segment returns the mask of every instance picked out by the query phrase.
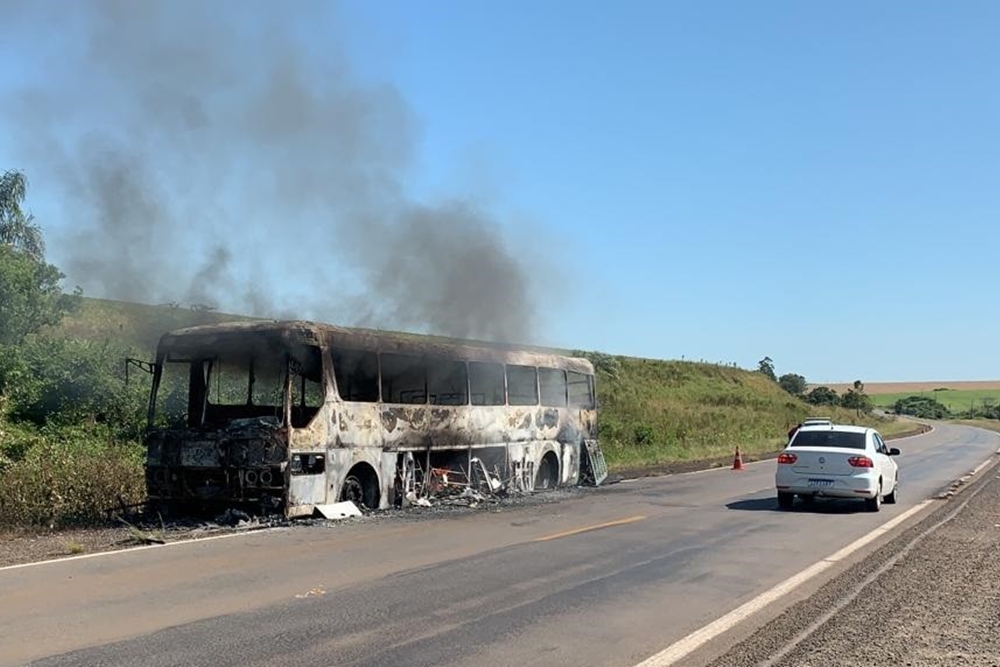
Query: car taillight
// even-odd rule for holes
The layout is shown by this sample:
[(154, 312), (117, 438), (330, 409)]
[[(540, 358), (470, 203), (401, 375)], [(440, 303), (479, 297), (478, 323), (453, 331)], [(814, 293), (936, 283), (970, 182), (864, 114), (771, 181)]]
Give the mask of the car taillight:
[(848, 463), (853, 467), (868, 468), (873, 468), (874, 464), (873, 460), (866, 456), (856, 456), (848, 459)]
[(781, 453), (777, 460), (778, 464), (793, 464), (797, 461), (797, 457), (795, 454), (787, 453)]

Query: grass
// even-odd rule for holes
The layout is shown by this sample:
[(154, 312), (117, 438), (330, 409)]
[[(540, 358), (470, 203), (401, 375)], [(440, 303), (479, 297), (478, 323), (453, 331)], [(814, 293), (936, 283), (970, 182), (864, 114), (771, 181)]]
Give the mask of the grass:
[(611, 468), (618, 469), (709, 459), (733, 454), (738, 444), (745, 454), (760, 454), (774, 451), (783, 447), (788, 429), (808, 416), (827, 417), (837, 422), (864, 424), (877, 427), (887, 436), (913, 430), (913, 424), (905, 421), (858, 415), (842, 408), (817, 408), (791, 396), (761, 374), (724, 366), (692, 362), (652, 360), (598, 355), (595, 365), (598, 369), (598, 392), (600, 399), (600, 438)]
[(63, 548), (66, 553), (70, 555), (76, 555), (84, 553), (86, 551), (86, 547), (80, 543), (73, 540), (69, 540), (63, 544)]
[(939, 390), (927, 390), (916, 392), (912, 391), (871, 395), (873, 403), (878, 407), (892, 408), (896, 401), (911, 396), (921, 396), (931, 398), (946, 406), (953, 413), (962, 412), (975, 408), (982, 408), (985, 400), (993, 405), (1000, 403), (1000, 389), (981, 389), (961, 390), (943, 388)]
[(161, 335), (169, 330), (204, 324), (253, 319), (241, 316), (182, 307), (160, 306), (91, 298), (83, 298), (79, 311), (66, 317), (58, 328), (60, 332), (70, 337), (94, 340), (114, 339), (148, 351), (151, 358)]
[(106, 522), (105, 510), (140, 502), (144, 497), (143, 451), (137, 443), (116, 441), (106, 430), (96, 425), (73, 426), (32, 429), (22, 424), (8, 424), (0, 417), (0, 514), (3, 526), (32, 526), (59, 527), (93, 525)]

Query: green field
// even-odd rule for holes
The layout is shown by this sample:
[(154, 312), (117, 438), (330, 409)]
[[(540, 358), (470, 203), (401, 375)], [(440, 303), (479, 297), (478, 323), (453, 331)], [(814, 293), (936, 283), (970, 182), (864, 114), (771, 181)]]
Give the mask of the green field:
[(942, 388), (941, 390), (929, 390), (914, 392), (902, 392), (871, 395), (872, 401), (877, 407), (890, 408), (899, 400), (911, 396), (919, 396), (931, 398), (946, 406), (953, 414), (1000, 403), (1000, 389), (988, 389), (958, 390)]

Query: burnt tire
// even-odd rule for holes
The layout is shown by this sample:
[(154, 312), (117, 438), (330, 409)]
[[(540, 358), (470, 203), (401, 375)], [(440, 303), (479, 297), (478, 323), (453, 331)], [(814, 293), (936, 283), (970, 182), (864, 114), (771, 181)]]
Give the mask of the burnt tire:
[(379, 505), (380, 495), (377, 477), (369, 467), (357, 466), (350, 471), (345, 479), (341, 489), (340, 500), (353, 502), (358, 508), (377, 509)]

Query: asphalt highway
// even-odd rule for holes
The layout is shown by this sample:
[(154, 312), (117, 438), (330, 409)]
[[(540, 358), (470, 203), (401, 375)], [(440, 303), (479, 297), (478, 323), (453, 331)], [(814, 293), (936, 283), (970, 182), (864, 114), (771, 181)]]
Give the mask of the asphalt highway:
[[(623, 482), (549, 503), (454, 515), (278, 529), (230, 537), (0, 570), (0, 665), (56, 665), (611, 665), (633, 667), (929, 499), (998, 452), (999, 435), (971, 428), (940, 424), (929, 434), (890, 442), (900, 449), (900, 503), (867, 513), (860, 502), (824, 501), (811, 508), (779, 513), (773, 496), (774, 461), (756, 463), (739, 472), (725, 469)], [(705, 646), (720, 655), (728, 648), (723, 637)]]

